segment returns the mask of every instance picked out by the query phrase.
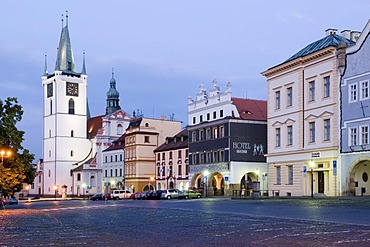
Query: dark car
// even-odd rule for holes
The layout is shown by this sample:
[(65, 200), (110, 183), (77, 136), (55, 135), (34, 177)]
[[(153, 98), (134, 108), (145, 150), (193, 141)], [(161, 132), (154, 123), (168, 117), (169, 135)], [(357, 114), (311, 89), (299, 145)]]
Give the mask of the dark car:
[(97, 193), (99, 194), (94, 194), (90, 199), (94, 201), (99, 200), (103, 200), (103, 194)]
[(161, 199), (162, 192), (163, 193), (166, 191), (162, 190), (156, 190), (154, 195), (154, 199), (157, 200)]
[(18, 204), (18, 200), (15, 198), (8, 198), (6, 203), (9, 205), (17, 205)]

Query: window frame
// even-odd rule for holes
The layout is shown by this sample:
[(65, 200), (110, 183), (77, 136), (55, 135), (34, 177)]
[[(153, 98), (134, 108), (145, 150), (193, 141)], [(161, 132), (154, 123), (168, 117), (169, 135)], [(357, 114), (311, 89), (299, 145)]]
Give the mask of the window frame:
[(308, 97), (308, 101), (311, 102), (315, 101), (315, 81), (313, 80), (314, 81), (309, 81), (308, 84), (308, 93), (309, 93)]
[(315, 121), (311, 121), (313, 122), (309, 122), (309, 143), (315, 143), (316, 139), (315, 133), (316, 131), (315, 132), (316, 127), (315, 125)]
[(323, 77), (324, 84), (323, 82), (324, 88), (324, 98), (329, 98), (330, 96), (330, 76), (327, 76)]

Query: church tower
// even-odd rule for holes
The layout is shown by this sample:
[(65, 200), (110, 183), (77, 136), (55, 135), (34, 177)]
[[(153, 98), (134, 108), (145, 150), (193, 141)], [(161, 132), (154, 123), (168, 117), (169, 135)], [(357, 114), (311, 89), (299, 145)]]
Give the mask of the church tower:
[(61, 196), (71, 195), (73, 190), (73, 182), (71, 171), (77, 163), (82, 161), (90, 157), (92, 148), (92, 144), (87, 138), (87, 120), (88, 116), (87, 93), (87, 77), (85, 65), (85, 54), (83, 59), (82, 72), (78, 73), (76, 72), (68, 26), (68, 15), (66, 15), (66, 25), (62, 27), (61, 33), (55, 66), (54, 73), (48, 74), (46, 56), (45, 57), (45, 71), (42, 77), (43, 95), (44, 102), (43, 107), (43, 139), (44, 181), (44, 194), (50, 196), (54, 195)]
[(107, 100), (106, 115), (108, 115), (122, 108), (120, 106), (119, 103), (119, 93), (116, 89), (116, 81), (114, 77), (114, 72), (112, 69), (112, 77), (110, 81), (110, 87), (107, 93)]

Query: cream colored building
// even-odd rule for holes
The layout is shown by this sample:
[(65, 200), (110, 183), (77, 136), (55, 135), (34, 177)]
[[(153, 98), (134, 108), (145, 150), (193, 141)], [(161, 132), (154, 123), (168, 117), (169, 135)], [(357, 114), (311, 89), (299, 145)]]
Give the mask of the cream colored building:
[(331, 196), (338, 195), (338, 180), (340, 170), (339, 137), (339, 80), (337, 52), (337, 47), (343, 42), (351, 46), (354, 42), (336, 33), (336, 29), (327, 29), (325, 37), (310, 44), (284, 62), (261, 73), (267, 78), (268, 86), (268, 154), (266, 155), (269, 168), (268, 179), (270, 193), (282, 196), (301, 196), (324, 195)]
[(140, 117), (131, 121), (125, 133), (125, 156), (124, 160), (125, 166), (125, 186), (133, 192), (137, 192), (155, 188), (156, 166), (156, 159), (153, 151), (161, 144), (165, 142), (166, 138), (173, 136), (181, 131), (181, 122), (177, 121), (170, 121), (163, 118), (159, 119), (155, 119)]

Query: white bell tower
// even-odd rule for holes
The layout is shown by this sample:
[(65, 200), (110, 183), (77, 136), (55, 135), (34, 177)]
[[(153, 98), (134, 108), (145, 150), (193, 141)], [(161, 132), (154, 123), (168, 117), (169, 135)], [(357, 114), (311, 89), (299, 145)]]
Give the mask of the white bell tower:
[(84, 55), (82, 73), (76, 73), (68, 27), (68, 14), (66, 17), (66, 25), (62, 28), (54, 73), (48, 74), (47, 68), (46, 55), (45, 58), (45, 72), (42, 77), (43, 95), (44, 102), (43, 109), (43, 130), (44, 194), (47, 196), (62, 196), (71, 195), (73, 190), (73, 181), (71, 171), (78, 162), (82, 162), (91, 157), (92, 149), (92, 143), (87, 137), (87, 119), (89, 114), (87, 102), (87, 77), (85, 66), (85, 57)]

